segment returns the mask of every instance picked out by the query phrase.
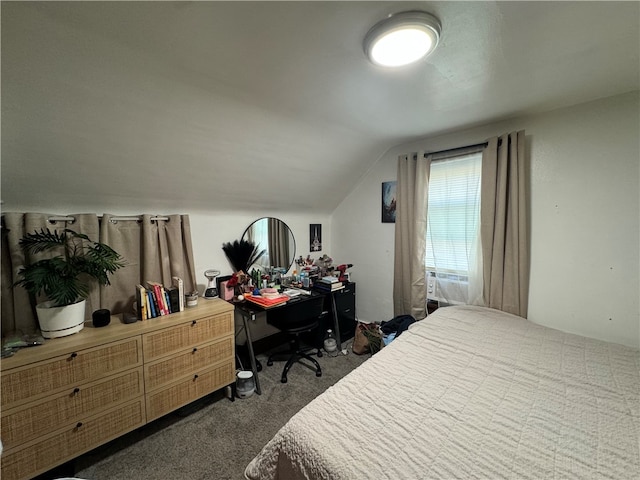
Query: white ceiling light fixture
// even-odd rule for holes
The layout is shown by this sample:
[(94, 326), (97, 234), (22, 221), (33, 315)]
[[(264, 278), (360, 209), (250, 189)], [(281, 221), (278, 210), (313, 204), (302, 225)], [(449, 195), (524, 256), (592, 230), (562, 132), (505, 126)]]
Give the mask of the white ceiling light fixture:
[(438, 19), (429, 13), (418, 11), (409, 11), (395, 14), (379, 22), (370, 29), (364, 40), (364, 50), (371, 62), (377, 65), (388, 67), (399, 67), (413, 63), (425, 57), (435, 50), (441, 34), (441, 25)]

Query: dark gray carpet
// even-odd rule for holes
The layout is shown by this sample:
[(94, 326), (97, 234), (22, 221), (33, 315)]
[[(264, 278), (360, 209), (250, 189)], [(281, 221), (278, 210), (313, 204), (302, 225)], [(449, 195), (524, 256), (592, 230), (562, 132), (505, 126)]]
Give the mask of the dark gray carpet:
[(93, 480), (168, 479), (203, 480), (241, 480), (246, 466), (276, 432), (299, 410), (317, 396), (367, 359), (369, 355), (358, 356), (352, 353), (349, 342), (347, 355), (318, 358), (323, 371), (322, 377), (315, 377), (315, 371), (296, 363), (290, 371), (288, 383), (282, 385), (280, 378), (284, 362), (276, 362), (270, 367), (266, 366), (266, 356), (260, 355), (263, 366), (259, 376), (263, 393), (232, 402), (217, 392), (198, 402), (160, 419), (76, 459), (74, 468), (76, 477)]

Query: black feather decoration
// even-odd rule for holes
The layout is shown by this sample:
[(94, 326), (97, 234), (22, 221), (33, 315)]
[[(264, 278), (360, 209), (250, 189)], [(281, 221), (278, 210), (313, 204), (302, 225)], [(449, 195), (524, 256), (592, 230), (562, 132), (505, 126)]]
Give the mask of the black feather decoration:
[(236, 240), (232, 243), (223, 243), (222, 248), (230, 263), (235, 272), (242, 271), (247, 273), (249, 267), (258, 261), (265, 253), (266, 249), (259, 251), (255, 243), (249, 241), (243, 240)]

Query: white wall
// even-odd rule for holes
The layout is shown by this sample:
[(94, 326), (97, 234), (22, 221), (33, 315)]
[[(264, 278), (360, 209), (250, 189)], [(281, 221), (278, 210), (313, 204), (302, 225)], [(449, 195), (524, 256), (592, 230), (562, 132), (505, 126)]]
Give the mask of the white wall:
[[(291, 228), (296, 242), (296, 258), (301, 255), (306, 258), (309, 253), (315, 260), (325, 253), (331, 256), (331, 232), (330, 217), (326, 215), (300, 214), (268, 212), (191, 212), (190, 217), (196, 270), (198, 283), (202, 282), (200, 289), (202, 293), (206, 280), (203, 273), (207, 268), (220, 269), (223, 275), (231, 274), (232, 270), (221, 247), (223, 243), (230, 242), (240, 238), (250, 223), (263, 216), (272, 216), (280, 218)], [(309, 227), (310, 223), (320, 223), (322, 227), (322, 251), (311, 253), (309, 249)]]
[(381, 182), (396, 179), (396, 156), (419, 150), (435, 151), (485, 141), (488, 137), (525, 128), (530, 165), (530, 210), (531, 260), (529, 317), (532, 321), (569, 332), (640, 347), (639, 279), (640, 263), (640, 193), (639, 100), (638, 91), (544, 114), (510, 120), (401, 145), (387, 151), (335, 211), (333, 217), (333, 241), (335, 255), (355, 265), (353, 278), (358, 282), (357, 317), (367, 321), (383, 321), (393, 317), (392, 295), (394, 224), (381, 224), (380, 215)]
[(323, 251), (334, 258), (335, 263), (353, 263), (352, 279), (357, 282), (357, 316), (366, 321), (388, 320), (393, 317), (392, 294), (394, 225), (380, 223), (381, 182), (395, 179), (397, 155), (421, 149), (433, 151), (484, 141), (487, 137), (525, 128), (530, 157), (531, 269), (529, 319), (563, 330), (631, 345), (640, 345), (639, 283), (640, 149), (638, 142), (639, 122), (639, 98), (636, 92), (535, 116), (516, 119), (440, 136), (392, 148), (377, 161), (332, 216), (268, 211), (221, 212), (217, 211), (175, 211), (158, 205), (158, 211), (118, 210), (105, 205), (39, 205), (35, 196), (31, 205), (3, 204), (3, 211), (36, 211), (59, 214), (92, 211), (122, 215), (142, 213), (189, 213), (191, 220), (197, 278), (202, 290), (205, 284), (204, 269), (215, 268), (228, 275), (232, 271), (221, 249), (222, 243), (238, 239), (252, 221), (262, 216), (278, 216), (291, 227), (296, 239), (296, 254), (306, 256), (309, 252), (309, 223), (322, 223)]
[[(208, 269), (216, 269), (221, 271), (221, 275), (228, 275), (232, 273), (232, 269), (222, 249), (222, 244), (240, 239), (248, 226), (256, 219), (266, 216), (278, 217), (291, 228), (296, 244), (295, 255), (317, 259), (325, 253), (331, 256), (331, 224), (329, 215), (291, 213), (268, 211), (207, 211), (178, 211), (160, 206), (154, 211), (142, 211), (134, 209), (110, 209), (106, 210), (98, 205), (75, 205), (71, 203), (54, 207), (40, 204), (34, 200), (30, 205), (3, 204), (3, 212), (39, 212), (57, 215), (66, 215), (78, 212), (94, 212), (98, 214), (107, 213), (124, 216), (145, 213), (164, 215), (176, 213), (189, 214), (191, 227), (196, 277), (201, 295), (207, 283), (204, 271)], [(309, 224), (322, 224), (322, 252), (310, 252)]]

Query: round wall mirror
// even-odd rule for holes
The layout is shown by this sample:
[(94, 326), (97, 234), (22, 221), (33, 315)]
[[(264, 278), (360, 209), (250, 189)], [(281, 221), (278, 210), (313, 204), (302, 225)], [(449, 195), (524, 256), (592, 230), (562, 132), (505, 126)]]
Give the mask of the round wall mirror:
[(288, 271), (292, 264), (295, 258), (295, 240), (293, 234), (287, 224), (277, 218), (269, 217), (263, 217), (253, 222), (245, 231), (241, 239), (252, 242), (258, 247), (258, 251), (265, 249), (265, 253), (258, 261), (255, 265), (265, 269), (271, 267), (282, 268)]

